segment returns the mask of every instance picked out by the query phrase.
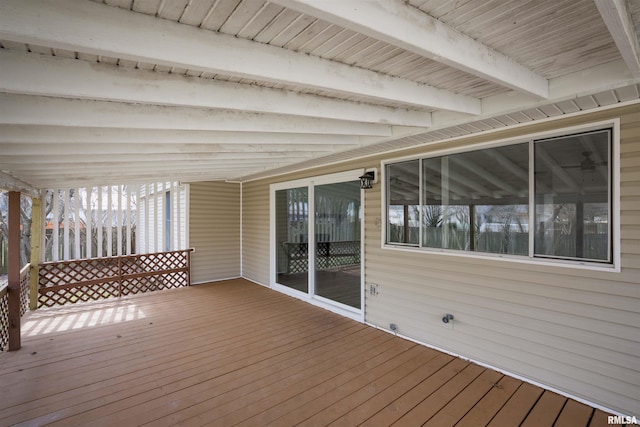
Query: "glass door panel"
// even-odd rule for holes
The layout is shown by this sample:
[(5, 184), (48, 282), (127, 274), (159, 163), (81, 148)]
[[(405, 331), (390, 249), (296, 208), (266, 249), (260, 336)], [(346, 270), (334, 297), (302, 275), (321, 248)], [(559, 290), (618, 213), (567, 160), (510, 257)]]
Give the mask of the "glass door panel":
[(309, 221), (308, 187), (289, 189), (275, 191), (276, 217), (276, 281), (280, 284), (307, 293), (309, 289), (308, 281), (309, 265), (308, 253)]
[(353, 181), (331, 184), (314, 186), (315, 222), (315, 294), (355, 308), (361, 309), (361, 242), (360, 191), (359, 182)]

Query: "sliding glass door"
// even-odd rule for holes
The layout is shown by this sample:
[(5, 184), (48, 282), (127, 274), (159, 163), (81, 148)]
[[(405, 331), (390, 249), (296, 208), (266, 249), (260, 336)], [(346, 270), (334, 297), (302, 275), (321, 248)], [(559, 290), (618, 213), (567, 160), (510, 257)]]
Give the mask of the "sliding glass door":
[(347, 175), (343, 174), (288, 183), (274, 184), (271, 191), (272, 205), (271, 209), (272, 227), (272, 282), (275, 289), (320, 305), (337, 307), (348, 315), (362, 312), (361, 248), (362, 221), (361, 194), (357, 171)]
[(361, 305), (361, 299), (360, 295), (361, 283), (360, 251), (361, 245), (360, 234), (361, 230), (360, 217), (360, 193), (359, 182), (352, 181), (318, 186), (315, 187), (315, 234), (316, 238), (315, 247), (315, 294), (322, 297), (359, 309)]
[(308, 254), (309, 232), (309, 214), (308, 189), (304, 187), (280, 190), (275, 192), (276, 212), (276, 245), (277, 283), (302, 292), (308, 293), (308, 279), (309, 265)]

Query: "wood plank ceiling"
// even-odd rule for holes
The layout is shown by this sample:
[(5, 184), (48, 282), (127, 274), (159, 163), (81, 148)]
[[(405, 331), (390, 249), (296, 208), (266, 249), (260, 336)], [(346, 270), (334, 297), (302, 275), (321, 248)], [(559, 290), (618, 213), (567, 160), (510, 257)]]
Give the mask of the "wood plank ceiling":
[(246, 180), (328, 163), (623, 102), (634, 102), (640, 98), (639, 42), (640, 0), (463, 0), (449, 3), (437, 0), (270, 0), (96, 0), (0, 0), (0, 188), (18, 184), (39, 188), (127, 183), (172, 179), (183, 181)]

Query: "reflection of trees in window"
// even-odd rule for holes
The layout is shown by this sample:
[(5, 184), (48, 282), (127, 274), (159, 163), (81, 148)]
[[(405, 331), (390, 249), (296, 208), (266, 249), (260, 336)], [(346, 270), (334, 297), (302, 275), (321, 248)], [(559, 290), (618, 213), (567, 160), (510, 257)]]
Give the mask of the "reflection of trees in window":
[(388, 196), (387, 203), (387, 241), (392, 242), (406, 244), (419, 244), (420, 211), (419, 206), (420, 193), (419, 176), (420, 172), (419, 167), (419, 160), (389, 165), (387, 167)]
[[(528, 249), (528, 209), (528, 144), (517, 144), (508, 146), (431, 158), (422, 160), (423, 216), (423, 247), (502, 253), (526, 254)], [(501, 164), (504, 168), (495, 168), (496, 163)]]
[[(387, 165), (388, 214), (387, 243), (399, 243), (434, 248), (534, 256), (541, 256), (611, 262), (612, 251), (610, 215), (611, 203), (611, 129), (589, 132), (416, 160)], [(418, 241), (411, 232), (412, 227), (421, 227)], [(534, 187), (534, 203), (530, 205), (529, 185)], [(534, 154), (532, 172), (529, 163), (530, 149)], [(534, 252), (530, 254), (530, 239)], [(530, 233), (530, 222), (535, 227)]]
[(536, 227), (535, 254), (541, 256), (610, 261), (610, 231), (609, 216), (610, 184), (610, 130), (596, 131), (536, 141), (534, 145), (535, 153), (535, 221)]
[(528, 253), (528, 205), (494, 205), (492, 206), (476, 206), (475, 247), (477, 251), (508, 254), (522, 254), (524, 255)]

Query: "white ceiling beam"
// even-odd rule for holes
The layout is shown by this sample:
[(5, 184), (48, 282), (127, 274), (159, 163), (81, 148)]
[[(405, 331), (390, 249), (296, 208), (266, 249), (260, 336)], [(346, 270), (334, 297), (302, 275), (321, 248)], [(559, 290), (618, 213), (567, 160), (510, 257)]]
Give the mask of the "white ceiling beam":
[(35, 44), (98, 55), (105, 55), (122, 59), (270, 82), (336, 92), (427, 109), (442, 109), (473, 114), (480, 114), (480, 103), (477, 99), (407, 80), (292, 51), (285, 49), (142, 14), (83, 0), (59, 0), (54, 2), (43, 0), (5, 0), (0, 5), (0, 39), (23, 43)]
[[(56, 187), (60, 181), (69, 182), (75, 181), (75, 185), (86, 186), (84, 180), (99, 181), (106, 184), (110, 183), (115, 184), (122, 182), (127, 183), (144, 178), (152, 181), (175, 179), (183, 180), (197, 177), (204, 181), (209, 180), (228, 179), (236, 174), (241, 176), (251, 172), (259, 172), (267, 170), (272, 167), (264, 164), (260, 165), (232, 164), (227, 165), (221, 164), (214, 167), (211, 165), (193, 166), (186, 168), (171, 168), (163, 169), (162, 174), (158, 175), (158, 166), (145, 168), (141, 166), (138, 170), (128, 169), (119, 169), (112, 166), (100, 168), (95, 167), (91, 168), (62, 169), (39, 171), (26, 171), (21, 173), (22, 176), (41, 187), (46, 188)], [(284, 166), (285, 162), (277, 165)]]
[(508, 57), (467, 36), (400, 0), (273, 0), (274, 3), (302, 12), (401, 48), (517, 91), (542, 98), (548, 97), (548, 83), (546, 79)]
[(550, 90), (549, 99), (544, 101), (537, 100), (527, 95), (510, 93), (500, 94), (488, 97), (482, 100), (483, 115), (471, 118), (467, 115), (445, 112), (436, 112), (432, 113), (433, 121), (432, 127), (427, 131), (431, 131), (491, 118), (499, 115), (515, 113), (556, 103), (575, 99), (608, 90), (614, 90), (640, 82), (640, 78), (634, 78), (623, 60), (619, 60), (600, 65), (584, 70), (548, 80)]
[(334, 99), (282, 90), (205, 79), (115, 66), (1, 49), (0, 54), (2, 69), (0, 76), (0, 92), (20, 94), (159, 105), (237, 110), (339, 120), (407, 126), (427, 127), (431, 124), (430, 113), (423, 111), (386, 107)]
[(392, 129), (390, 125), (356, 122), (308, 117), (302, 117), (213, 109), (195, 108), (72, 99), (0, 93), (0, 124), (47, 125), (89, 127), (222, 131), (270, 132), (293, 133), (316, 133), (348, 135), (392, 136)]
[(81, 163), (86, 164), (115, 163), (121, 164), (123, 163), (132, 164), (152, 162), (170, 162), (221, 161), (247, 160), (266, 161), (293, 160), (306, 159), (323, 152), (287, 152), (265, 153), (201, 153), (147, 154), (107, 155), (98, 156), (94, 155), (80, 154), (62, 153), (44, 156), (30, 155), (22, 155), (16, 156), (3, 154), (0, 158), (0, 170), (7, 166), (14, 166), (19, 167), (23, 165), (32, 166), (36, 165), (40, 167), (59, 164), (67, 164), (72, 165)]
[[(117, 153), (121, 144), (168, 144), (172, 143), (211, 144), (291, 144), (302, 145), (307, 144), (356, 145), (360, 143), (359, 137), (338, 135), (275, 133), (198, 131), (139, 129), (93, 128), (75, 128), (59, 126), (0, 125), (0, 143), (57, 143), (80, 144), (112, 144), (112, 150)], [(83, 145), (78, 145), (77, 150), (81, 152)]]
[[(117, 173), (113, 173), (108, 175), (104, 174), (100, 176), (82, 174), (64, 175), (57, 174), (46, 176), (39, 176), (35, 182), (40, 188), (47, 189), (59, 189), (72, 188), (80, 186), (86, 187), (93, 186), (141, 184), (158, 181), (158, 177), (157, 173), (146, 173), (125, 179)], [(243, 168), (227, 170), (220, 174), (205, 174), (198, 172), (185, 174), (163, 175), (161, 181), (179, 181), (183, 183), (196, 182), (219, 181), (227, 181), (228, 177), (246, 170)]]
[(595, 0), (596, 6), (615, 42), (620, 53), (632, 74), (636, 77), (640, 77), (640, 42), (638, 38), (637, 32), (630, 13), (627, 0)]
[(124, 175), (122, 170), (107, 169), (99, 171), (92, 171), (91, 169), (66, 171), (32, 171), (28, 175), (34, 183), (38, 183), (40, 188), (59, 188), (58, 184), (62, 182), (71, 183), (75, 186), (86, 186), (90, 182), (100, 182), (106, 185), (116, 185), (120, 183), (131, 183), (142, 180), (155, 181), (196, 179), (201, 181), (227, 179), (235, 173), (243, 174), (252, 171), (262, 171), (267, 170), (268, 166), (251, 167), (246, 165), (221, 166), (214, 169), (208, 166), (186, 170), (170, 169), (159, 176), (157, 169), (133, 171)]
[[(175, 153), (205, 155), (216, 153), (221, 155), (230, 154), (266, 156), (283, 152), (322, 153), (326, 154), (350, 147), (325, 144), (309, 144), (301, 145), (279, 144), (258, 145), (248, 144), (120, 144), (117, 148), (117, 154), (125, 156), (133, 155), (168, 154)], [(113, 155), (114, 148), (104, 144), (85, 144), (80, 147), (77, 143), (0, 143), (0, 152), (3, 156), (30, 156), (34, 158), (40, 157), (44, 158), (61, 154), (77, 155), (80, 150), (85, 156), (94, 156)]]
[[(107, 172), (99, 174), (83, 173), (67, 173), (51, 174), (34, 176), (33, 179), (34, 184), (46, 189), (67, 188), (82, 186), (111, 185), (155, 182), (159, 180), (166, 181), (173, 181), (190, 182), (227, 180), (229, 176), (247, 171), (247, 168), (241, 167), (236, 167), (208, 173), (200, 171), (185, 173), (179, 173), (163, 174), (160, 179), (157, 172), (146, 172), (133, 175), (124, 176), (118, 172)], [(254, 169), (261, 171), (267, 169), (263, 167)]]
[[(77, 163), (68, 162), (64, 163), (54, 163), (48, 164), (44, 173), (42, 164), (11, 164), (12, 170), (17, 174), (27, 173), (32, 174), (57, 172), (70, 173), (81, 171), (90, 171), (94, 173), (100, 173), (112, 171), (119, 171), (123, 176), (132, 175), (144, 171), (161, 171), (160, 178), (167, 172), (174, 171), (187, 171), (194, 170), (207, 171), (213, 169), (240, 166), (251, 169), (256, 167), (265, 166), (273, 167), (273, 165), (281, 166), (297, 160), (284, 158), (240, 159), (235, 159), (209, 160), (194, 160), (175, 162), (169, 162), (165, 160), (147, 161), (134, 161), (130, 162), (124, 159), (117, 160), (99, 159), (92, 161)], [(8, 164), (0, 160), (0, 168), (5, 168)]]
[(4, 172), (0, 169), (0, 189), (7, 191), (15, 191), (23, 193), (31, 197), (40, 197), (40, 191), (32, 185), (8, 173)]

